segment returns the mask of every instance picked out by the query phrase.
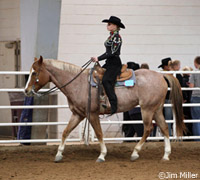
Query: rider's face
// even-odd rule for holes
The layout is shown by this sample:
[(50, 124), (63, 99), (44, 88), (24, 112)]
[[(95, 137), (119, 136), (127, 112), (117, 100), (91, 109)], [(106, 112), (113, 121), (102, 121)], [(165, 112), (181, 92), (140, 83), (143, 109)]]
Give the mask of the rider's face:
[(117, 26), (117, 25), (110, 23), (107, 24), (107, 30), (111, 32), (112, 32), (116, 31), (118, 27)]

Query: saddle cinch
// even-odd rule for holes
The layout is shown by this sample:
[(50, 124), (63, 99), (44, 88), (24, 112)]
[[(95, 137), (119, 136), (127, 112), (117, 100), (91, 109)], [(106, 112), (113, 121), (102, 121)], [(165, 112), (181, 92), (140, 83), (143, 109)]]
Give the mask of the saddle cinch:
[[(106, 70), (107, 69), (102, 68), (99, 63), (96, 63), (94, 67), (94, 70), (92, 75), (95, 83), (99, 82), (98, 81), (97, 79), (99, 79), (101, 83), (104, 74)], [(123, 64), (122, 66), (121, 73), (118, 77), (117, 75), (117, 81), (124, 81), (130, 79), (133, 75), (133, 71), (130, 69), (128, 69), (126, 64)]]

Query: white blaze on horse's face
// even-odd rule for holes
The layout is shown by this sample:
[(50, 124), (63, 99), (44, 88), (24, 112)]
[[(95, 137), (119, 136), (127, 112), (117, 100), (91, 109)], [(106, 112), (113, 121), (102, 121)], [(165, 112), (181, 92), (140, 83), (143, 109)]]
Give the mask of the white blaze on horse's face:
[(30, 93), (32, 92), (32, 89), (29, 85), (31, 81), (33, 72), (35, 72), (33, 68), (31, 68), (28, 80), (26, 84), (24, 92), (26, 96), (30, 96), (34, 94)]
[(27, 82), (25, 88), (24, 92), (26, 96), (33, 96), (41, 87), (42, 89), (42, 87), (39, 82), (40, 82), (39, 79), (38, 72), (37, 72), (32, 68), (31, 68), (29, 77)]

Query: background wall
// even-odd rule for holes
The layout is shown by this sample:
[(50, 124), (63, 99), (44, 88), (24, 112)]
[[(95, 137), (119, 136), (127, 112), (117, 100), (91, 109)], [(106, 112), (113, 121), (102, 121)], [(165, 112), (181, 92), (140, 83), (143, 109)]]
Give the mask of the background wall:
[(104, 52), (104, 46), (103, 44), (108, 35), (106, 28), (106, 24), (101, 23), (101, 20), (110, 17), (110, 15), (115, 15), (120, 17), (126, 26), (126, 30), (121, 30), (121, 34), (123, 39), (122, 52), (121, 58), (124, 63), (131, 60), (141, 63), (146, 62), (150, 64), (150, 68), (156, 70), (162, 58), (170, 56), (173, 59), (177, 59), (181, 60), (183, 66), (188, 65), (193, 66), (193, 60), (195, 56), (200, 54), (200, 1), (198, 0), (170, 0), (166, 1), (160, 0), (127, 0), (123, 1), (119, 0), (101, 0), (97, 1), (89, 0), (86, 1), (82, 0), (77, 1), (69, 0), (63, 0), (62, 4), (60, 32), (59, 51), (59, 58), (76, 64), (81, 65), (92, 56), (98, 56)]
[[(81, 66), (92, 56), (98, 56), (105, 52), (104, 42), (109, 35), (106, 29), (106, 24), (100, 22), (103, 20), (108, 18), (112, 15), (119, 16), (124, 24), (126, 25), (126, 29), (120, 31), (123, 39), (123, 43), (121, 53), (121, 58), (123, 62), (134, 61), (140, 63), (148, 63), (153, 70), (157, 70), (162, 58), (169, 57), (173, 59), (177, 59), (181, 61), (182, 67), (186, 65), (193, 67), (193, 60), (195, 56), (200, 55), (200, 0), (169, 0), (165, 1), (161, 0), (100, 0), (96, 1), (90, 0), (80, 0), (76, 1), (70, 0), (62, 0), (60, 29), (58, 59), (66, 61)], [(58, 120), (61, 121), (69, 120), (70, 115), (70, 111), (62, 109), (58, 110)], [(108, 129), (115, 134), (109, 137), (120, 135), (120, 130), (121, 126), (116, 125), (116, 127), (103, 126), (104, 131)], [(66, 104), (66, 99), (60, 94), (58, 98), (58, 104)], [(119, 119), (122, 120), (122, 114), (119, 114)], [(117, 120), (114, 115), (113, 119)], [(60, 128), (60, 135), (62, 131)]]
[(0, 0), (0, 41), (3, 41), (18, 40), (20, 37), (20, 0)]
[[(16, 41), (20, 40), (20, 0), (0, 0), (0, 71), (15, 71), (16, 69), (15, 49), (16, 47), (14, 41)], [(16, 85), (16, 81), (15, 76), (11, 75), (0, 75), (0, 88), (14, 88)], [(0, 122), (12, 122), (12, 118), (11, 111), (10, 109), (6, 109), (2, 110), (1, 108), (0, 113)], [(8, 93), (6, 92), (1, 92), (0, 95), (0, 104), (3, 105), (10, 105), (10, 97)], [(1, 127), (0, 130), (1, 135), (8, 136), (12, 135), (12, 127)], [(18, 96), (14, 98), (18, 101)], [(9, 48), (6, 46), (10, 44), (11, 45)]]
[(21, 12), (21, 41), (22, 51), (21, 55), (22, 61), (22, 70), (30, 70), (30, 67), (34, 60), (34, 57), (38, 57), (38, 59), (41, 54), (45, 58), (52, 58), (56, 59), (58, 52), (58, 40), (59, 32), (60, 16), (61, 0), (20, 0)]

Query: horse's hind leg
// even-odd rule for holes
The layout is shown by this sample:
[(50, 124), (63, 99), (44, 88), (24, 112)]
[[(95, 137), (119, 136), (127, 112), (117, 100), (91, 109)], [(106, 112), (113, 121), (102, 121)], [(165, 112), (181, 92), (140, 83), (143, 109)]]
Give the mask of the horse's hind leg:
[(93, 128), (98, 139), (100, 143), (101, 152), (97, 160), (95, 161), (98, 162), (103, 162), (105, 161), (105, 157), (107, 153), (107, 149), (103, 140), (103, 135), (99, 119), (99, 115), (97, 114), (91, 114), (90, 117), (90, 122)]
[(142, 138), (135, 147), (133, 152), (131, 156), (131, 161), (133, 161), (139, 158), (139, 154), (138, 153), (141, 149), (145, 142), (147, 138), (150, 134), (152, 130), (153, 126), (152, 127), (152, 122), (153, 112), (151, 111), (146, 110), (142, 110), (142, 117), (144, 125), (144, 132)]
[(155, 113), (154, 117), (157, 124), (160, 128), (162, 133), (163, 133), (164, 137), (165, 147), (165, 151), (164, 155), (162, 159), (165, 160), (169, 160), (169, 156), (171, 153), (171, 147), (169, 137), (168, 125), (167, 124), (165, 121), (162, 110), (162, 108), (161, 108)]
[(76, 114), (72, 114), (72, 115), (69, 122), (67, 126), (63, 132), (62, 136), (62, 140), (58, 148), (58, 150), (55, 158), (55, 162), (57, 162), (61, 161), (63, 156), (62, 155), (62, 154), (64, 150), (65, 145), (65, 141), (67, 137), (70, 133), (83, 119), (83, 118)]

